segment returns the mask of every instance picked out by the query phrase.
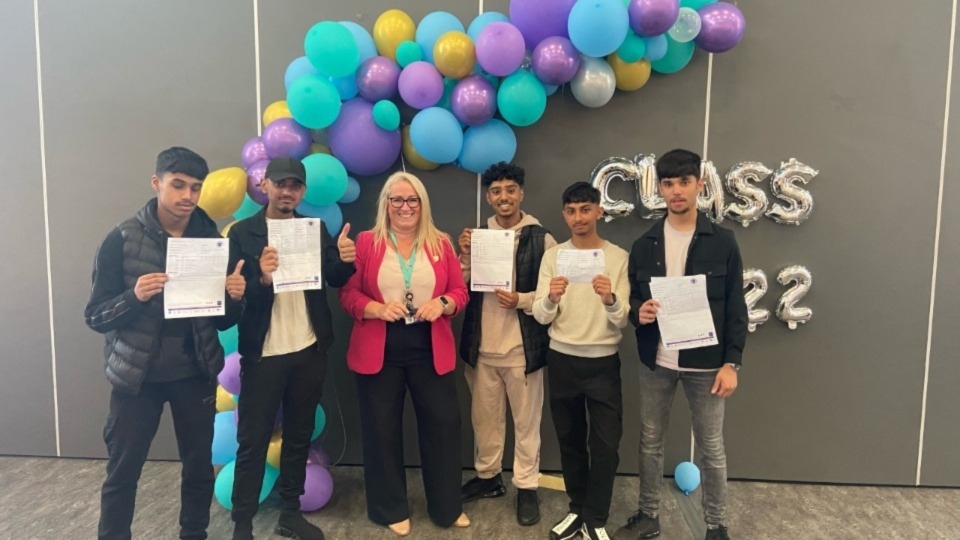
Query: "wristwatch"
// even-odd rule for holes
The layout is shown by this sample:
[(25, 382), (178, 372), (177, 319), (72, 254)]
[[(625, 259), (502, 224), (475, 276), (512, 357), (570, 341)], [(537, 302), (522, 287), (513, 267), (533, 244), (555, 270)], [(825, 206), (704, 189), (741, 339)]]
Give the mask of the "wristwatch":
[(449, 301), (443, 296), (442, 295), (438, 297), (439, 300), (445, 309), (449, 304)]
[(739, 372), (741, 368), (741, 366), (740, 364), (728, 363), (724, 365), (729, 365), (733, 367), (736, 372)]

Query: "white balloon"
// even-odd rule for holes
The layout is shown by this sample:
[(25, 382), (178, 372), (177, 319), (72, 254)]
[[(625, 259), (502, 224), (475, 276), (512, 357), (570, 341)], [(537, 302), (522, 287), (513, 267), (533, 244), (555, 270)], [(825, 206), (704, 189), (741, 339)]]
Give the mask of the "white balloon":
[(580, 66), (575, 76), (570, 82), (572, 92), (577, 101), (586, 106), (595, 108), (605, 105), (612, 97), (616, 88), (616, 81), (613, 69), (605, 60), (585, 56), (581, 56)]

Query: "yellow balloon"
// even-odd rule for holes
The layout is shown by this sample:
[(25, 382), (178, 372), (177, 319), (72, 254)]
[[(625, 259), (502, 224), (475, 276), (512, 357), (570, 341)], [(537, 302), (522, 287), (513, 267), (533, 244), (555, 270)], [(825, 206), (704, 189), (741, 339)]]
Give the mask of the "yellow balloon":
[(262, 118), (264, 127), (265, 127), (275, 120), (281, 118), (291, 118), (292, 116), (286, 101), (276, 101), (268, 106), (265, 110)]
[(632, 63), (627, 63), (622, 60), (616, 52), (607, 57), (607, 61), (614, 71), (617, 88), (624, 91), (634, 91), (644, 86), (650, 78), (651, 72), (651, 66), (649, 61), (645, 59)]
[(221, 231), (221, 236), (225, 238), (227, 238), (230, 230), (234, 224), (235, 224), (240, 220), (235, 220), (224, 226), (224, 227)]
[(217, 412), (233, 411), (236, 407), (236, 403), (230, 393), (218, 385), (216, 391), (216, 408)]
[(267, 455), (266, 462), (275, 468), (279, 469), (282, 446), (282, 434), (278, 429), (273, 435), (268, 445)]
[(450, 31), (440, 36), (435, 43), (433, 51), (436, 68), (446, 77), (457, 79), (465, 77), (471, 73), (476, 62), (475, 46), (469, 36), (463, 32), (457, 31)]
[(402, 151), (404, 159), (412, 166), (422, 170), (433, 170), (439, 167), (439, 164), (428, 160), (419, 155), (414, 147), (410, 138), (410, 125), (405, 125), (402, 130)]
[(220, 219), (232, 215), (240, 206), (246, 193), (247, 175), (245, 169), (238, 167), (230, 167), (210, 172), (203, 183), (198, 204), (212, 219)]
[(331, 154), (330, 149), (326, 146), (322, 144), (318, 143), (314, 143), (311, 145), (310, 154)]
[(373, 39), (379, 54), (396, 61), (396, 49), (401, 42), (414, 40), (416, 27), (411, 17), (403, 11), (398, 9), (392, 9), (382, 13), (377, 19), (373, 28)]

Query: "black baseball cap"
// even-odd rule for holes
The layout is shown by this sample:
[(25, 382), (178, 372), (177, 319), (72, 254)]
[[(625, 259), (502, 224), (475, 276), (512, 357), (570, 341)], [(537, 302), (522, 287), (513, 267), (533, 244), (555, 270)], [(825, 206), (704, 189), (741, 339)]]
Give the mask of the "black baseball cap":
[(266, 169), (264, 177), (276, 183), (278, 183), (289, 178), (296, 179), (305, 183), (306, 175), (305, 168), (301, 161), (293, 158), (274, 158), (269, 163)]

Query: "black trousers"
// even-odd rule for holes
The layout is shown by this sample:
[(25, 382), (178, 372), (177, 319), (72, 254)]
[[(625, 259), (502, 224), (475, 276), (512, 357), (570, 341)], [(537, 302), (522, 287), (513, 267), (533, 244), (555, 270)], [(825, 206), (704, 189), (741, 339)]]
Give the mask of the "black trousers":
[(98, 534), (101, 540), (130, 539), (138, 481), (150, 447), (159, 425), (164, 404), (169, 401), (182, 468), (181, 485), (180, 539), (205, 539), (214, 485), (211, 450), (215, 409), (215, 389), (205, 377), (195, 377), (175, 381), (159, 383), (143, 382), (140, 393), (135, 395), (112, 390), (109, 411), (103, 434), (108, 453), (107, 476), (101, 490), (101, 511)]
[(250, 522), (258, 509), (268, 445), (272, 435), (278, 410), (282, 406), (283, 442), (281, 452), (278, 486), (282, 510), (286, 512), (299, 512), (300, 506), (299, 497), (304, 493), (305, 469), (315, 420), (316, 408), (320, 400), (326, 368), (326, 358), (313, 343), (305, 349), (292, 353), (253, 360), (241, 359), (241, 390), (238, 403), (238, 447), (234, 478), (232, 519), (237, 523)]
[(440, 527), (450, 527), (462, 513), (460, 490), (462, 475), (460, 430), (461, 422), (454, 372), (437, 375), (432, 357), (414, 353), (430, 346), (430, 324), (422, 323), (406, 326), (401, 322), (388, 324), (387, 352), (382, 370), (374, 375), (356, 375), (357, 395), (361, 419), (365, 490), (368, 516), (373, 522), (383, 525), (399, 522), (410, 517), (406, 488), (403, 445), (403, 410), (406, 393), (410, 392), (417, 420), (418, 439), (428, 515)]
[(608, 518), (615, 476), (619, 461), (619, 446), (622, 434), (622, 400), (619, 355), (597, 358), (585, 358), (564, 354), (551, 349), (547, 356), (548, 365), (549, 395), (553, 421), (558, 437), (564, 481), (570, 501), (570, 512), (577, 514), (591, 527), (604, 527)]

